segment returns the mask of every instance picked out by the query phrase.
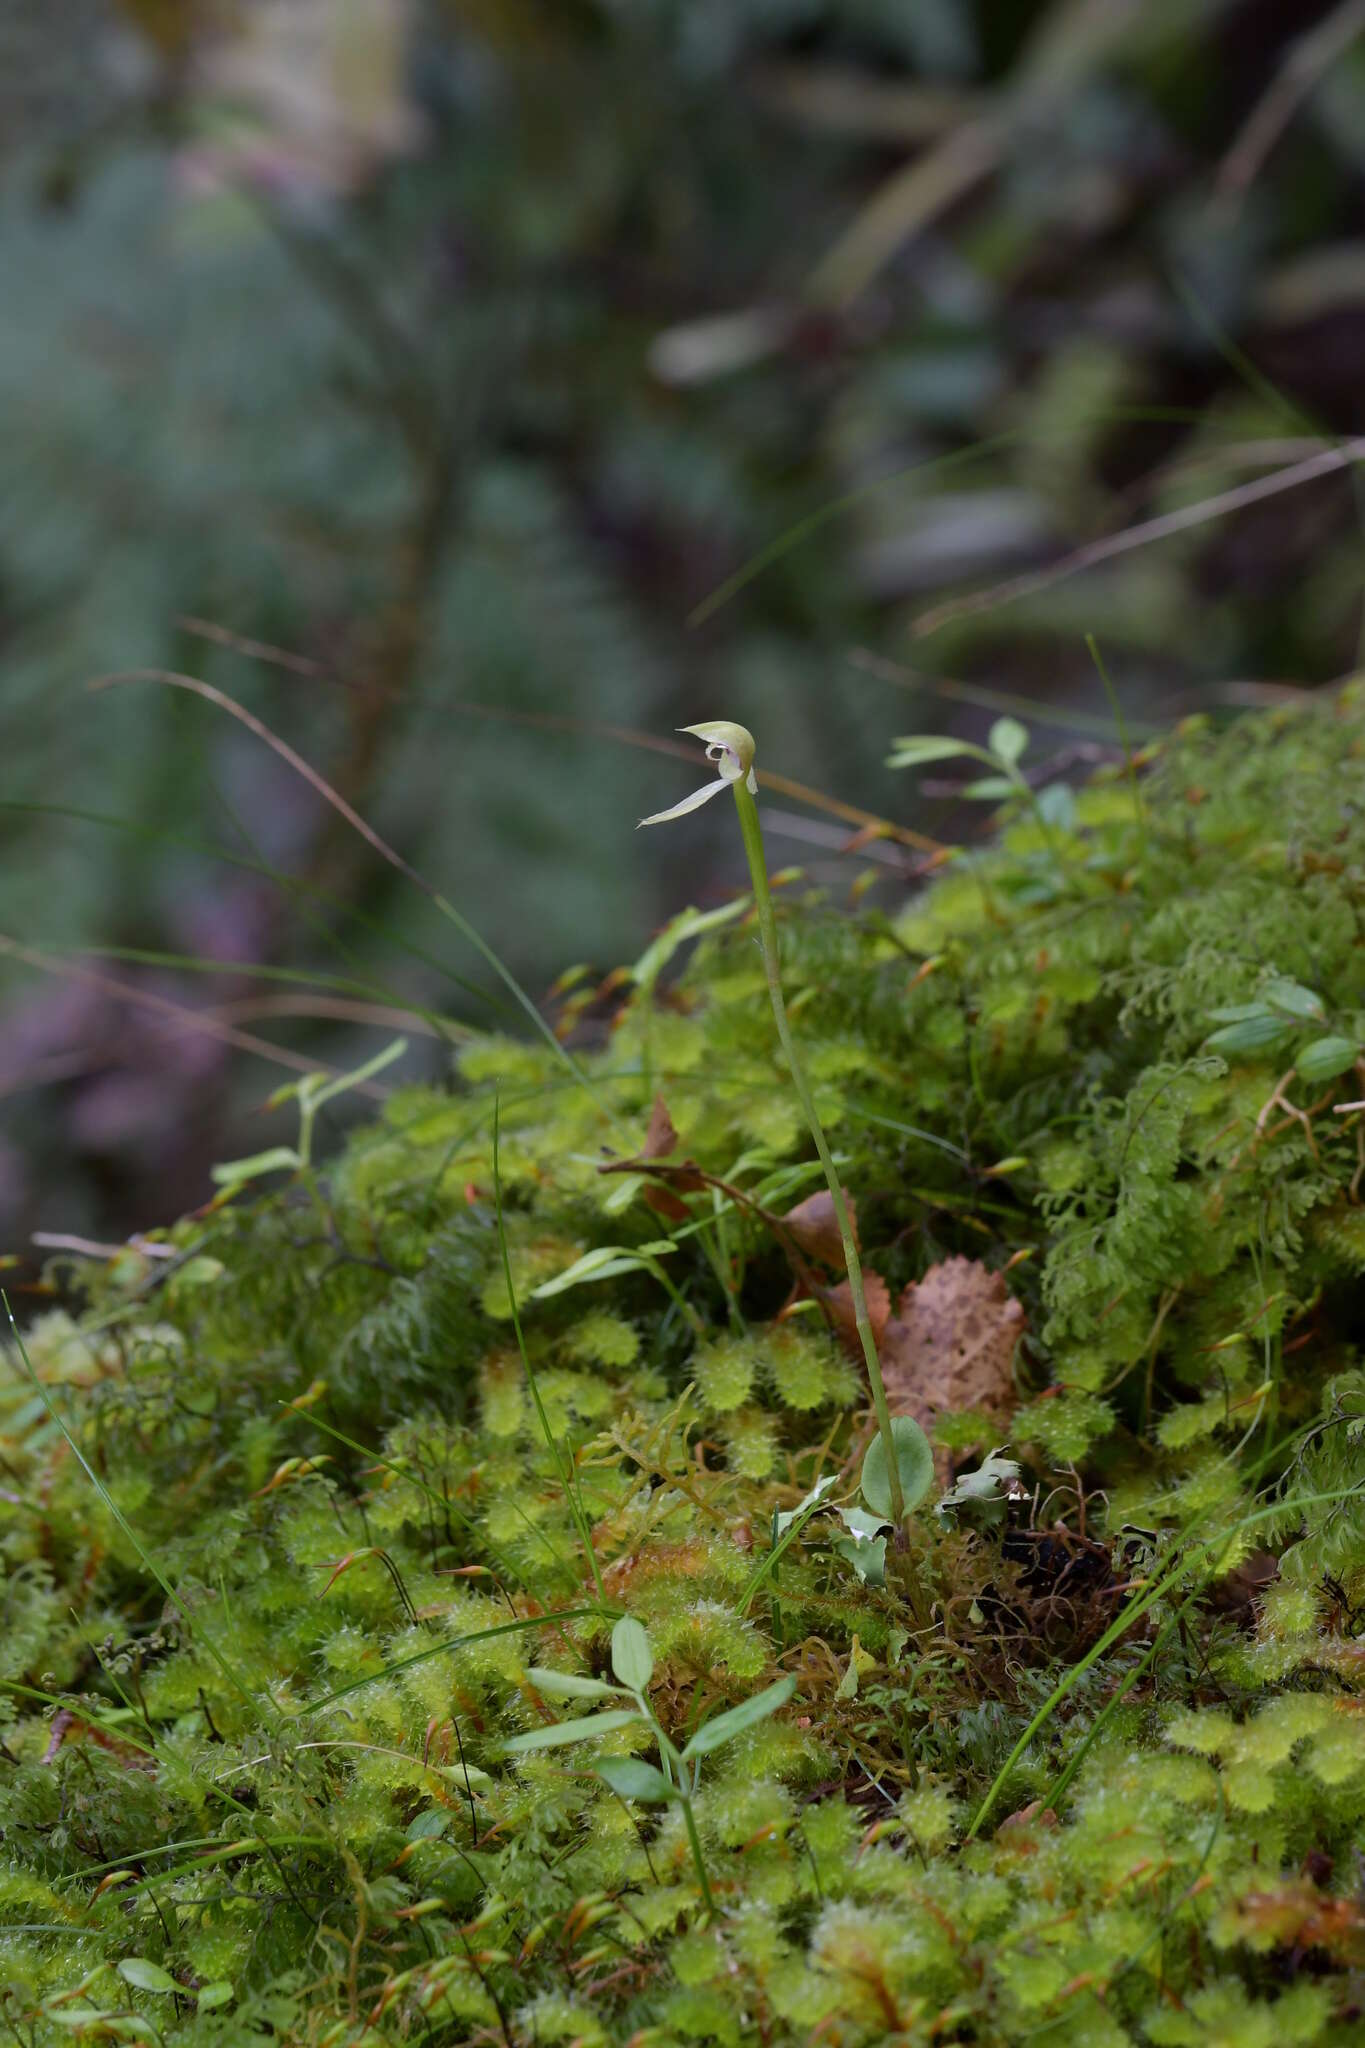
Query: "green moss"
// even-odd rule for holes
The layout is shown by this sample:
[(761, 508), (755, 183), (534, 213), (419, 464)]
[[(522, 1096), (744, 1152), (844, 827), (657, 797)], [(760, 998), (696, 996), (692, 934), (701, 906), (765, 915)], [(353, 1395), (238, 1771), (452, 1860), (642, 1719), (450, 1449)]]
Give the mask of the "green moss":
[[(1137, 2043), (1346, 2043), (1365, 1942), (1350, 1853), (1365, 1828), (1365, 1399), (1355, 1287), (1365, 1256), (1357, 1077), (1284, 1079), (1317, 1037), (1357, 1037), (1365, 1020), (1365, 707), (1350, 690), (1332, 704), (1174, 735), (1130, 784), (1098, 782), (1047, 844), (1026, 824), (950, 870), (888, 927), (788, 900), (781, 933), (791, 1008), (858, 1213), (866, 1262), (890, 1297), (950, 1254), (1002, 1269), (1024, 1313), (1012, 1416), (948, 1409), (941, 1446), (1009, 1442), (1023, 1497), (975, 1532), (916, 1515), (881, 1587), (857, 1577), (833, 1509), (854, 1501), (861, 1378), (816, 1313), (839, 1274), (789, 1260), (774, 1222), (812, 1188), (742, 921), (712, 932), (673, 987), (628, 1002), (593, 1073), (615, 1126), (544, 1049), (488, 1038), (463, 1050), (457, 1095), (405, 1089), (315, 1184), (205, 1213), (168, 1234), (172, 1256), (88, 1268), (89, 1314), (39, 1316), (26, 1335), (40, 1394), (13, 1352), (0, 1370), (0, 2012), (34, 2048), (76, 2038), (290, 2043), (744, 2041)], [(592, 1771), (598, 1755), (654, 1757), (638, 1728), (509, 1760), (506, 1739), (597, 1707), (540, 1693), (527, 1667), (608, 1676), (611, 1619), (628, 1610), (651, 1632), (650, 1707), (674, 1744), (786, 1673), (793, 1701), (704, 1762), (693, 1815), (718, 1914), (708, 1921), (680, 1808), (622, 1801)], [(668, 1219), (600, 1164), (642, 1138), (656, 1088), (713, 1185)], [(1223, 1011), (1258, 1013), (1291, 1004), (1246, 1050), (1208, 1044)], [(526, 1351), (516, 1343), (492, 1197), (494, 1093), (509, 1259)], [(774, 1560), (775, 1517), (842, 1474)], [(596, 1246), (615, 1246), (611, 1272), (556, 1291), (554, 1279)], [(903, 1387), (930, 1385), (935, 1358), (899, 1350)], [(582, 1547), (589, 1527), (609, 1607), (599, 1610)]]

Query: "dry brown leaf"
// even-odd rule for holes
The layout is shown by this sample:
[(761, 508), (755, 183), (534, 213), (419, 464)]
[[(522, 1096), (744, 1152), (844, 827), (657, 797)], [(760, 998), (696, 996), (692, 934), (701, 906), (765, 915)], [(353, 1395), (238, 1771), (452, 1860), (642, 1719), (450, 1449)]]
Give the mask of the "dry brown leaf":
[(648, 1206), (670, 1223), (684, 1223), (691, 1220), (691, 1212), (683, 1201), (664, 1185), (646, 1184), (640, 1191), (641, 1197)]
[[(1014, 1350), (1025, 1325), (1022, 1305), (1010, 1295), (1003, 1275), (959, 1255), (930, 1268), (921, 1281), (904, 1289), (896, 1317), (887, 1322), (877, 1341), (890, 1412), (912, 1416), (932, 1436), (934, 1420), (944, 1411), (979, 1410), (990, 1416), (1002, 1439), (1017, 1401), (1013, 1375)], [(936, 1468), (943, 1479), (949, 1471), (948, 1454), (936, 1451)]]
[(694, 1193), (703, 1189), (706, 1182), (694, 1161), (675, 1158), (680, 1141), (663, 1096), (656, 1095), (643, 1147), (639, 1154), (623, 1160), (613, 1160), (598, 1167), (598, 1172), (604, 1174), (637, 1173), (655, 1176), (665, 1187), (644, 1190), (644, 1199), (660, 1214), (673, 1221), (685, 1220), (691, 1214), (677, 1198), (678, 1193)]
[[(786, 1231), (802, 1252), (836, 1271), (847, 1271), (847, 1261), (831, 1195), (828, 1190), (820, 1190), (787, 1212), (782, 1219)], [(856, 1207), (851, 1197), (846, 1197), (855, 1246), (860, 1249)]]
[(644, 1160), (670, 1158), (677, 1152), (679, 1141), (670, 1113), (661, 1094), (656, 1094), (645, 1141), (639, 1157)]
[[(861, 1360), (862, 1352), (849, 1282), (845, 1280), (833, 1288), (817, 1290), (817, 1297), (825, 1309), (831, 1328), (855, 1359)], [(879, 1350), (890, 1318), (891, 1302), (885, 1282), (872, 1270), (863, 1270), (864, 1291), (870, 1325)]]

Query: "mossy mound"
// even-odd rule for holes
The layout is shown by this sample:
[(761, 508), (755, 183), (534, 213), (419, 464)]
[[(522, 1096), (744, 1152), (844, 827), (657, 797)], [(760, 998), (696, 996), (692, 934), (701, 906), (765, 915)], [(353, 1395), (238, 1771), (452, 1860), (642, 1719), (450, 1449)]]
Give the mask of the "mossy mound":
[[(89, 1313), (41, 1317), (0, 1370), (0, 2011), (18, 2041), (614, 2043), (1275, 2044), (1357, 2042), (1365, 2005), (1365, 1918), (1355, 1857), (1365, 1828), (1365, 1378), (1358, 1361), (1365, 1241), (1365, 1090), (1365, 694), (1214, 730), (1199, 724), (1074, 796), (1059, 790), (889, 920), (792, 900), (782, 924), (787, 996), (857, 1211), (890, 1383), (939, 1440), (939, 1490), (1007, 1442), (1019, 1482), (916, 1514), (882, 1568), (833, 1510), (855, 1499), (865, 1402), (832, 1249), (744, 915), (710, 922), (679, 981), (656, 981), (679, 921), (576, 1076), (550, 1049), (478, 1040), (452, 1093), (402, 1091), (324, 1174), (190, 1218), (150, 1250), (81, 1271)], [(649, 1707), (675, 1746), (785, 1675), (792, 1698), (703, 1757), (694, 1802), (646, 1803), (611, 1760), (658, 1757), (642, 1722), (614, 1723), (594, 1742), (507, 1753), (506, 1742), (594, 1708), (617, 1615), (649, 1630)]]

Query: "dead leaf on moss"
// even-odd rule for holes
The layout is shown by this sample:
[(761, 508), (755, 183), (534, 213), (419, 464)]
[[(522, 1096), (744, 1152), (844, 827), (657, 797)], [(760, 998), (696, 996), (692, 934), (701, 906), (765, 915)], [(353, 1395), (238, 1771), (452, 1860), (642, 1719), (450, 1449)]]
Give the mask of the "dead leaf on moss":
[[(786, 1231), (802, 1252), (838, 1272), (847, 1271), (847, 1261), (831, 1195), (828, 1190), (819, 1190), (787, 1212), (782, 1219)], [(856, 1205), (852, 1198), (845, 1196), (855, 1245), (860, 1250)]]
[(904, 1289), (895, 1318), (888, 1322), (878, 1347), (891, 1412), (910, 1415), (929, 1432), (937, 1416), (946, 1411), (981, 1410), (1003, 1429), (1017, 1404), (1013, 1373), (1014, 1351), (1025, 1324), (1022, 1305), (1010, 1295), (1003, 1275), (961, 1255), (932, 1266), (920, 1282)]
[[(834, 1287), (816, 1289), (816, 1296), (824, 1308), (832, 1330), (855, 1359), (862, 1359), (861, 1342), (858, 1335), (850, 1285), (846, 1279)], [(885, 1283), (875, 1271), (865, 1269), (863, 1275), (864, 1291), (870, 1325), (880, 1355), (883, 1337), (890, 1321), (891, 1305), (889, 1291)]]
[(1298, 1951), (1321, 1950), (1347, 1968), (1365, 1964), (1365, 1914), (1355, 1900), (1327, 1895), (1310, 1882), (1298, 1880), (1273, 1889), (1245, 1893), (1225, 1910), (1225, 1922), (1238, 1938), (1254, 1940), (1259, 1948), (1271, 1943)]
[(52, 1763), (64, 1745), (79, 1741), (91, 1741), (111, 1755), (122, 1767), (154, 1774), (157, 1768), (156, 1758), (145, 1750), (112, 1734), (69, 1709), (59, 1709), (50, 1724), (48, 1745), (41, 1759), (42, 1764)]
[(645, 1201), (659, 1213), (672, 1221), (686, 1220), (691, 1213), (678, 1199), (678, 1194), (699, 1192), (706, 1186), (706, 1179), (693, 1160), (676, 1158), (680, 1141), (663, 1096), (656, 1094), (643, 1147), (639, 1154), (623, 1160), (614, 1160), (597, 1167), (600, 1174), (635, 1173), (654, 1177), (661, 1184), (642, 1190)]
[(640, 1155), (642, 1159), (670, 1158), (677, 1152), (679, 1142), (678, 1135), (662, 1094), (656, 1094), (645, 1141)]

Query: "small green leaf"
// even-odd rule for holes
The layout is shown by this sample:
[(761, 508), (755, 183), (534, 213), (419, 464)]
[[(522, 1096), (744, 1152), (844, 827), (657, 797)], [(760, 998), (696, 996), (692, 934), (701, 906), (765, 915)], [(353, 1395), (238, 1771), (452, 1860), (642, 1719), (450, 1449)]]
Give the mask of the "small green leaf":
[(837, 1538), (831, 1546), (835, 1553), (850, 1565), (861, 1583), (879, 1588), (885, 1584), (886, 1537), (882, 1535), (869, 1540), (850, 1537)]
[(311, 1097), (314, 1111), (346, 1091), (363, 1085), (406, 1054), (409, 1042), (400, 1036), (360, 1066), (341, 1075), (327, 1078)]
[(1257, 1001), (1248, 1003), (1217, 1008), (1208, 1013), (1211, 1020), (1217, 1023), (1230, 1023), (1243, 1021), (1255, 1017), (1261, 1017), (1269, 1014), (1264, 1003)]
[(839, 1518), (844, 1524), (855, 1544), (872, 1542), (889, 1526), (885, 1517), (860, 1508), (852, 1507), (838, 1510)]
[(895, 738), (892, 743), (894, 751), (887, 759), (886, 765), (893, 768), (915, 767), (937, 761), (980, 752), (969, 743), (943, 736), (925, 735)]
[(1276, 977), (1268, 982), (1263, 989), (1263, 998), (1273, 1009), (1293, 1018), (1305, 1021), (1325, 1021), (1326, 1011), (1321, 998), (1313, 991), (1287, 978)]
[(248, 1157), (211, 1166), (210, 1176), (216, 1185), (232, 1187), (270, 1172), (300, 1169), (302, 1161), (297, 1151), (290, 1147), (278, 1146)]
[(1292, 1027), (1285, 1019), (1265, 1010), (1230, 1024), (1210, 1035), (1206, 1042), (1208, 1050), (1229, 1054), (1267, 1050), (1287, 1042), (1292, 1033)]
[(628, 1247), (604, 1245), (584, 1254), (562, 1272), (532, 1290), (531, 1299), (549, 1298), (577, 1285), (647, 1268), (647, 1260)]
[(1311, 1042), (1298, 1055), (1296, 1063), (1299, 1075), (1306, 1081), (1313, 1083), (1331, 1080), (1350, 1070), (1355, 1064), (1360, 1052), (1357, 1042), (1339, 1035), (1327, 1035)]
[(811, 1515), (820, 1504), (825, 1494), (837, 1485), (837, 1474), (825, 1474), (793, 1509), (778, 1512), (775, 1519), (777, 1536), (781, 1538), (792, 1524)]
[(640, 1724), (641, 1717), (636, 1710), (613, 1710), (531, 1730), (508, 1739), (503, 1745), (504, 1754), (520, 1754), (546, 1748), (563, 1746), (595, 1738), (625, 1727)]
[(449, 1824), (449, 1815), (437, 1808), (420, 1811), (409, 1824), (405, 1832), (405, 1841), (409, 1843), (432, 1840), (442, 1835)]
[(938, 1504), (937, 1513), (946, 1523), (977, 1528), (993, 1527), (1004, 1519), (1009, 1498), (1019, 1479), (1020, 1468), (1016, 1461), (992, 1453), (977, 1470), (962, 1474)]
[(1010, 778), (1002, 775), (991, 775), (974, 780), (963, 787), (961, 794), (969, 798), (980, 799), (1000, 800), (1019, 795), (1021, 787)]
[(653, 1673), (653, 1655), (647, 1631), (639, 1621), (629, 1616), (623, 1616), (614, 1626), (611, 1641), (612, 1668), (621, 1684), (636, 1692), (642, 1692), (648, 1685)]
[(1038, 792), (1035, 802), (1037, 811), (1045, 823), (1068, 832), (1074, 828), (1076, 817), (1075, 797), (1070, 785), (1064, 782), (1057, 782), (1048, 785)]
[(528, 1667), (525, 1676), (540, 1693), (551, 1697), (590, 1698), (620, 1697), (619, 1689), (591, 1677), (540, 1667)]
[(684, 1761), (709, 1753), (776, 1712), (790, 1699), (796, 1688), (796, 1678), (786, 1676), (739, 1705), (712, 1718), (700, 1727), (682, 1752)]
[(121, 1960), (117, 1966), (118, 1973), (128, 1984), (145, 1991), (164, 1994), (178, 1992), (183, 1988), (164, 1968), (146, 1959), (134, 1957)]
[(202, 1987), (197, 1994), (199, 2011), (216, 2009), (230, 2003), (234, 1995), (234, 1989), (232, 1981), (228, 1979), (218, 1979)]
[[(892, 1417), (891, 1426), (905, 1512), (910, 1513), (924, 1498), (933, 1483), (933, 1453), (927, 1437), (918, 1423), (908, 1416)], [(873, 1511), (890, 1521), (892, 1508), (885, 1446), (879, 1432), (864, 1457), (860, 1481), (863, 1497)]]
[(604, 1758), (596, 1767), (596, 1775), (622, 1798), (655, 1802), (677, 1800), (683, 1796), (658, 1768), (640, 1758)]
[(1014, 767), (1026, 751), (1029, 741), (1029, 731), (1020, 721), (1008, 716), (996, 720), (991, 729), (988, 743), (990, 752), (1007, 765)]

